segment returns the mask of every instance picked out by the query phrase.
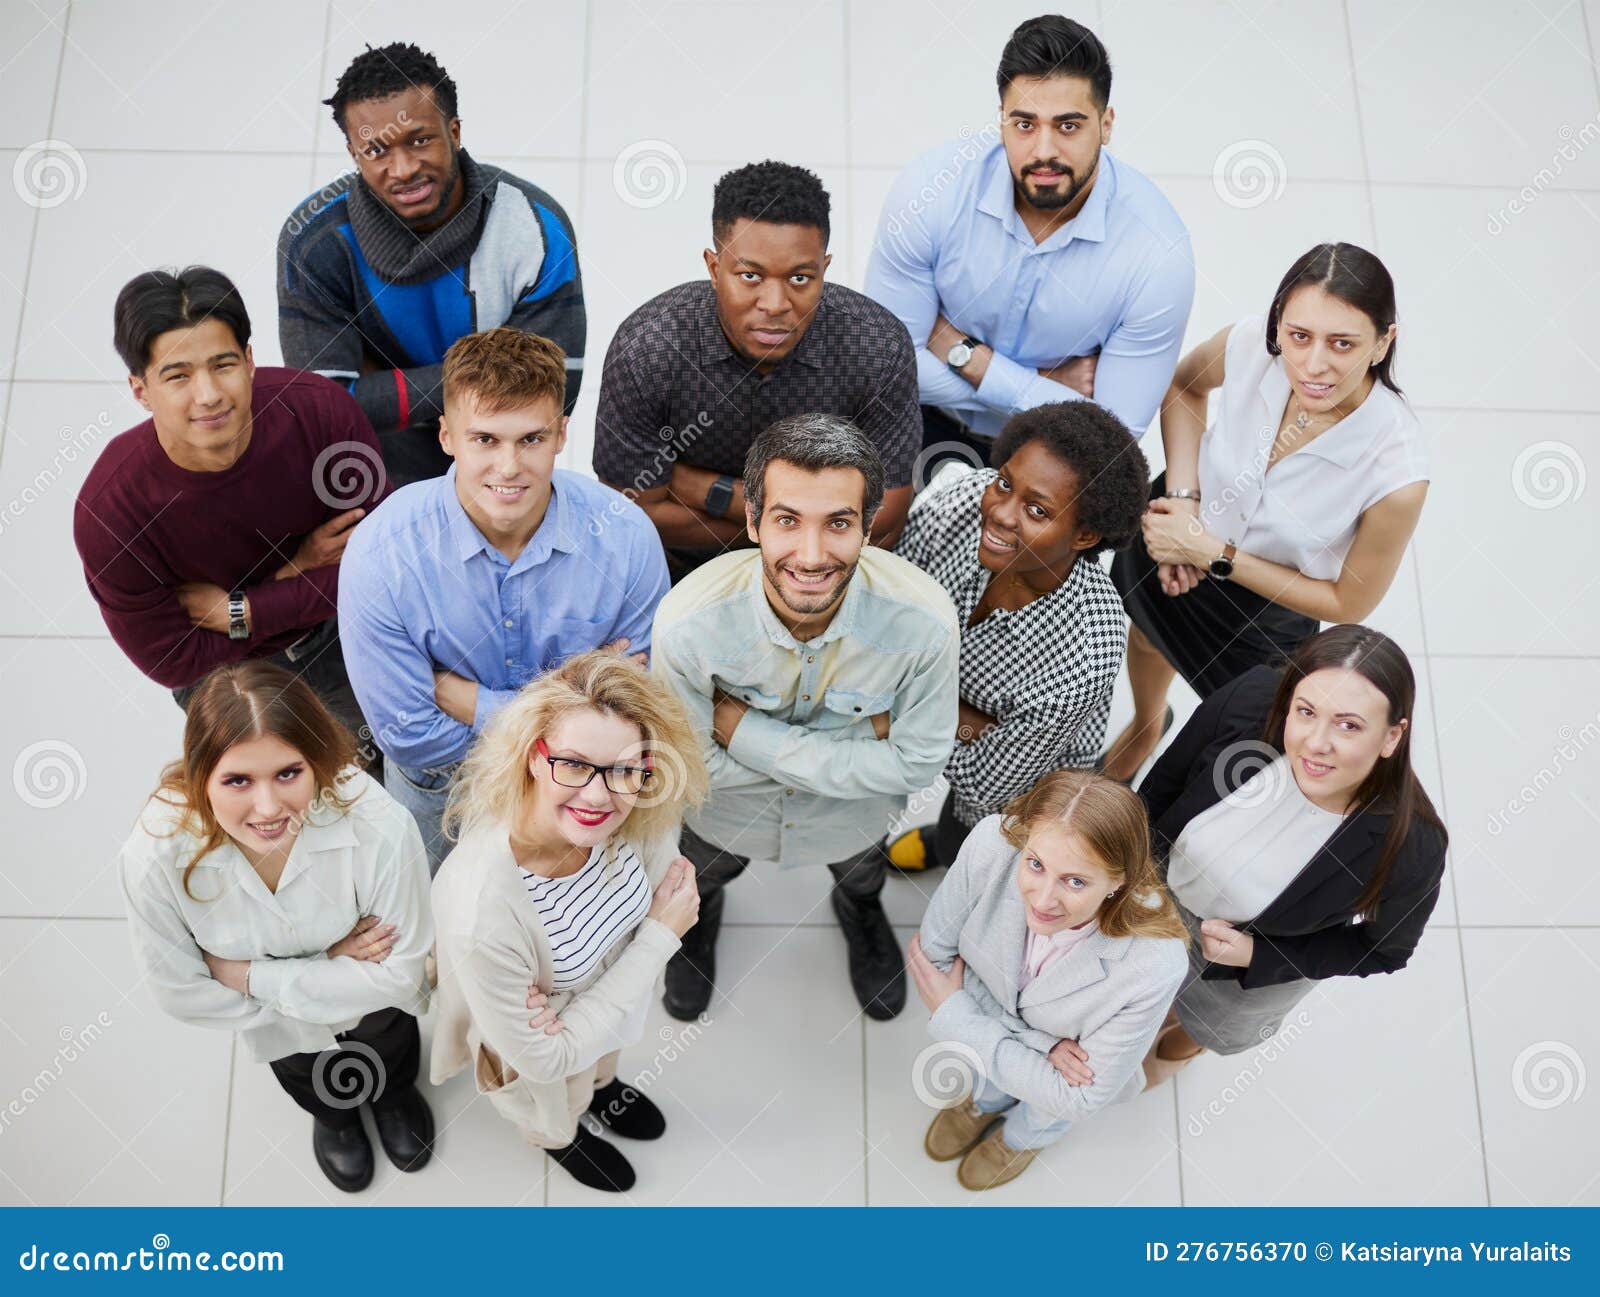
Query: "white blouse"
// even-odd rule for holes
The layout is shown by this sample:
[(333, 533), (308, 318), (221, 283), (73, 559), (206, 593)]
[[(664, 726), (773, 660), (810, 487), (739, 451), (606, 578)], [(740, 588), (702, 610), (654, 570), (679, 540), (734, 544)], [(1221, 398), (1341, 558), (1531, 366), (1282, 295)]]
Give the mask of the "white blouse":
[[(321, 1052), (368, 1013), (395, 1006), (420, 1015), (429, 1003), (424, 963), (433, 942), (428, 869), (419, 831), (411, 814), (368, 775), (351, 769), (340, 780), (340, 795), (357, 797), (345, 813), (317, 806), (307, 815), (272, 893), (231, 839), (201, 859), (190, 874), (190, 896), (183, 887), (183, 874), (201, 841), (190, 833), (170, 831), (181, 817), (175, 808), (153, 797), (121, 851), (120, 871), (135, 956), (163, 1010), (191, 1024), (239, 1031), (254, 1061), (267, 1061), (300, 1052)], [(325, 955), (366, 914), (397, 925), (395, 945), (382, 963)], [(201, 953), (251, 962), (248, 997), (212, 978)]]
[(1167, 884), (1182, 906), (1198, 918), (1219, 918), (1236, 924), (1252, 921), (1274, 902), (1327, 843), (1344, 817), (1312, 804), (1298, 788), (1286, 755), (1280, 754), (1227, 797), (1193, 818), (1181, 831), (1169, 854)]
[(1316, 580), (1335, 580), (1340, 574), (1361, 516), (1371, 505), (1404, 486), (1430, 477), (1420, 424), (1407, 402), (1377, 381), (1360, 407), (1306, 444), (1284, 456), (1268, 471), (1268, 461), (1292, 388), (1281, 357), (1267, 354), (1265, 316), (1240, 320), (1228, 334), (1224, 375), (1217, 418), (1201, 439), (1199, 461), (1200, 516), (1208, 530), (1245, 553), (1295, 569)]

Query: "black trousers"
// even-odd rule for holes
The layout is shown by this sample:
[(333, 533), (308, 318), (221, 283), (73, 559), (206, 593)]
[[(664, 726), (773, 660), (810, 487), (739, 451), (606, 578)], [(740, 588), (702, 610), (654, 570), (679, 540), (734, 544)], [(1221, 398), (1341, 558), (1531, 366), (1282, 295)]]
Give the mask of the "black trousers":
[[(723, 888), (746, 869), (750, 859), (719, 848), (701, 838), (685, 825), (681, 831), (680, 850), (695, 866), (702, 914), (720, 914)], [(827, 865), (839, 890), (854, 900), (871, 900), (877, 898), (883, 887), (887, 871), (887, 862), (878, 844), (874, 843), (871, 847), (843, 861)]]
[(992, 439), (980, 436), (935, 406), (920, 406), (923, 428), (923, 450), (918, 459), (919, 470), (915, 475), (915, 488), (920, 489), (930, 481), (941, 464), (950, 459), (973, 466), (991, 466)]
[[(289, 671), (309, 685), (331, 712), (355, 736), (363, 766), (373, 778), (382, 781), (382, 757), (366, 723), (349, 680), (342, 652), (336, 617), (330, 617), (287, 648), (264, 659)], [(200, 681), (171, 690), (174, 700), (185, 710)]]
[(955, 812), (955, 795), (952, 790), (946, 797), (937, 823), (931, 833), (935, 866), (947, 867), (953, 864), (971, 829), (959, 820)]
[(420, 1061), (420, 1038), (417, 1018), (397, 1007), (366, 1014), (354, 1028), (337, 1036), (339, 1045), (317, 1053), (296, 1053), (271, 1061), (270, 1067), (285, 1092), (304, 1110), (336, 1129), (360, 1124), (360, 1107), (364, 1102), (382, 1108), (386, 1096), (402, 1094), (416, 1082)]

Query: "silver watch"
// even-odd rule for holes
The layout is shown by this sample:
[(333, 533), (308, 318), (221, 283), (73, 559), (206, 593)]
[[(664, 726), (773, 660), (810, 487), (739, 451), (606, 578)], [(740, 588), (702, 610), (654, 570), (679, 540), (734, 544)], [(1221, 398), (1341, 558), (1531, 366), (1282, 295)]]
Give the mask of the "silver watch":
[(230, 640), (239, 640), (248, 639), (250, 634), (246, 618), (246, 610), (245, 597), (242, 591), (237, 590), (230, 593), (228, 604), (229, 624), (228, 633)]
[(946, 364), (953, 369), (959, 370), (969, 363), (974, 353), (975, 348), (982, 345), (981, 341), (970, 336), (965, 338), (950, 348), (946, 356)]

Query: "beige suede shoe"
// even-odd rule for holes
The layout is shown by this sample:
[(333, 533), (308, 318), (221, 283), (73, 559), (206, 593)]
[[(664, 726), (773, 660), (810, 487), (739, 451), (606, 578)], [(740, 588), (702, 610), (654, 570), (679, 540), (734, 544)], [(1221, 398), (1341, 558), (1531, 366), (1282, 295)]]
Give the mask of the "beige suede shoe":
[(1172, 1078), (1205, 1050), (1201, 1047), (1193, 1053), (1179, 1058), (1163, 1058), (1160, 1052), (1166, 1039), (1175, 1031), (1180, 1029), (1181, 1025), (1175, 1011), (1170, 1011), (1142, 1063), (1145, 1080), (1144, 1090), (1148, 1090)]
[(971, 1101), (954, 1107), (939, 1110), (925, 1135), (925, 1150), (931, 1159), (942, 1162), (959, 1158), (980, 1141), (990, 1125), (1001, 1119), (1002, 1114), (981, 1112)]
[(973, 1191), (980, 1191), (994, 1188), (1014, 1180), (1023, 1172), (1036, 1156), (1036, 1150), (1014, 1150), (1005, 1145), (1003, 1138), (1003, 1125), (992, 1130), (965, 1155), (958, 1168), (958, 1179), (962, 1186)]

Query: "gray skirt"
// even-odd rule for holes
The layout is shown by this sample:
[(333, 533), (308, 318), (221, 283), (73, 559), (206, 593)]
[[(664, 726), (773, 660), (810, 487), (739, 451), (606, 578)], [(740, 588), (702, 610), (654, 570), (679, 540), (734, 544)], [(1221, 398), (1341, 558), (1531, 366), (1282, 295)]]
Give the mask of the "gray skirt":
[(1285, 1015), (1309, 993), (1316, 983), (1310, 978), (1245, 990), (1236, 980), (1202, 980), (1202, 973), (1208, 965), (1202, 953), (1198, 918), (1177, 902), (1178, 909), (1190, 931), (1189, 971), (1173, 1007), (1183, 1028), (1198, 1045), (1217, 1054), (1236, 1054), (1255, 1047), (1276, 1034)]

